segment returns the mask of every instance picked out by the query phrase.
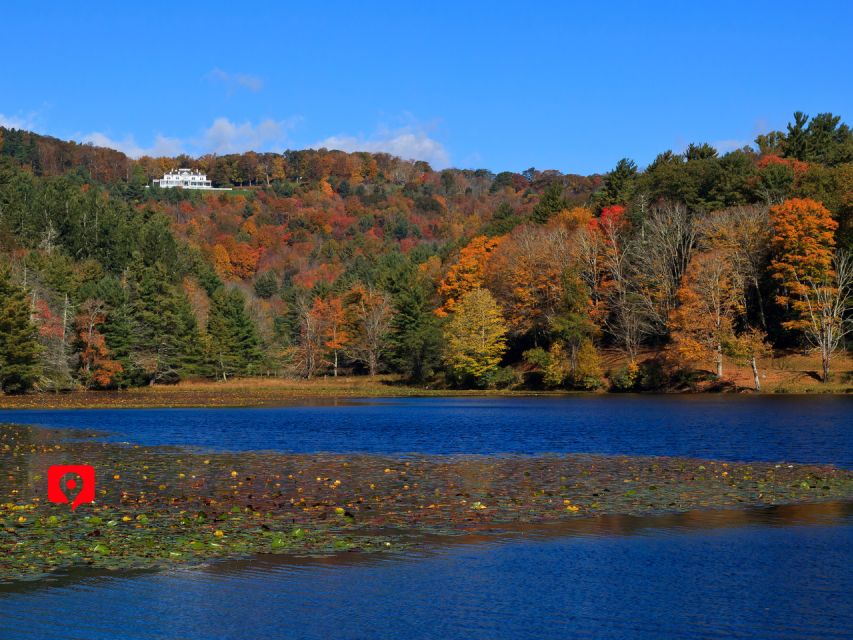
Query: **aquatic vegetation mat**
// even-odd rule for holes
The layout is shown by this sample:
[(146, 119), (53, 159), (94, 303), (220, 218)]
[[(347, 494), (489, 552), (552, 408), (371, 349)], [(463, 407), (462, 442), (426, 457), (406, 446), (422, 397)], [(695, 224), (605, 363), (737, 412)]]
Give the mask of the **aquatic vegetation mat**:
[[(164, 447), (147, 447), (100, 442), (96, 434), (0, 424), (0, 582), (35, 579), (55, 571), (81, 566), (99, 569), (150, 569), (256, 554), (326, 555), (345, 551), (392, 552), (416, 543), (417, 535), (468, 533), (502, 525), (548, 523), (613, 514), (640, 515), (738, 507), (853, 501), (853, 471), (825, 465), (720, 462), (682, 458), (590, 455), (518, 456), (388, 456), (353, 454), (211, 453)], [(59, 464), (89, 464), (97, 469), (95, 501), (71, 510), (69, 505), (47, 502), (47, 468)]]

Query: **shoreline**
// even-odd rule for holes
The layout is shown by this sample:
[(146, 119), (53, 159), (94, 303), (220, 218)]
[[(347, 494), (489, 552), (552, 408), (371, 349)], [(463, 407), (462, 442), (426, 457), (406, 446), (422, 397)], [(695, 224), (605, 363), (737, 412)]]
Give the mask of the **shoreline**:
[(372, 379), (365, 377), (348, 377), (305, 380), (254, 378), (222, 382), (186, 382), (177, 384), (116, 390), (75, 390), (63, 393), (41, 392), (18, 395), (0, 395), (0, 409), (73, 409), (164, 408), (233, 408), (281, 406), (295, 402), (318, 400), (330, 401), (359, 399), (452, 397), (469, 398), (504, 398), (638, 395), (642, 396), (679, 395), (731, 395), (770, 396), (819, 395), (848, 396), (853, 394), (853, 387), (842, 384), (771, 388), (762, 393), (743, 388), (721, 391), (684, 391), (619, 393), (615, 392), (523, 389), (517, 390), (503, 389), (467, 390), (423, 387), (406, 385), (393, 376), (378, 376)]

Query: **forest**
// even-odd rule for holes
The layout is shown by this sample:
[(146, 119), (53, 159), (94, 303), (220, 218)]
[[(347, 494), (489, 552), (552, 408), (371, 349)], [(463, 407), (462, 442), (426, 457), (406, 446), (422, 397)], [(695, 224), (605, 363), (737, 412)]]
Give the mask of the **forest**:
[[(663, 151), (644, 169), (626, 157), (605, 175), (582, 176), (532, 168), (520, 173), (449, 169), (435, 172), (428, 164), (379, 153), (349, 153), (324, 149), (198, 157), (129, 158), (120, 152), (0, 127), (0, 385), (4, 393), (122, 388), (203, 379), (395, 374), (404, 383), (442, 388), (652, 391), (695, 388), (703, 382), (722, 388), (733, 365), (750, 368), (760, 391), (762, 363), (782, 352), (815, 353), (824, 383), (848, 374), (833, 367), (847, 351), (853, 289), (853, 133), (838, 115), (796, 113), (785, 129), (759, 135), (753, 145), (722, 154), (707, 143), (689, 144), (683, 153)], [(158, 188), (151, 181), (180, 166), (199, 169), (226, 192)]]

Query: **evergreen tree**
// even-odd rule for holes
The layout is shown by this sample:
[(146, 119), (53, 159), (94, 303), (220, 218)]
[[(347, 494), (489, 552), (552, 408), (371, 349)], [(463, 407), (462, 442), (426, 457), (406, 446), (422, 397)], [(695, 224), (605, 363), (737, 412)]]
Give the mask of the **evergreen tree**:
[(690, 162), (700, 160), (708, 160), (716, 158), (718, 156), (718, 152), (714, 147), (707, 143), (695, 144), (697, 143), (689, 143), (684, 153), (684, 157), (687, 162)]
[(442, 343), (441, 326), (439, 318), (434, 313), (435, 304), (433, 300), (434, 294), (430, 285), (422, 279), (412, 276), (394, 297), (394, 305), (396, 312), (392, 322), (393, 333), (390, 359), (394, 368), (413, 381), (421, 381), (430, 377), (439, 366)]
[(42, 349), (38, 340), (38, 331), (30, 319), (30, 304), (25, 290), (12, 282), (8, 267), (0, 265), (0, 388), (7, 393), (19, 393), (27, 391), (37, 384), (41, 374), (40, 356)]
[(253, 322), (246, 312), (244, 298), (238, 289), (221, 289), (215, 292), (211, 300), (211, 306), (208, 321), (208, 334), (210, 338), (210, 358), (216, 374), (224, 380), (233, 375), (250, 375), (258, 373), (263, 358), (260, 342)]
[(254, 287), (255, 294), (260, 298), (265, 299), (270, 299), (278, 290), (278, 282), (274, 272), (268, 271), (262, 274), (255, 280)]
[(89, 293), (87, 298), (103, 300), (106, 308), (106, 315), (101, 330), (104, 336), (106, 346), (114, 360), (118, 361), (122, 366), (122, 370), (114, 376), (114, 384), (119, 387), (128, 386), (133, 383), (134, 379), (139, 373), (132, 357), (133, 341), (133, 317), (127, 289), (114, 277), (106, 276)]
[(602, 207), (614, 205), (625, 205), (629, 202), (634, 190), (634, 184), (638, 170), (635, 162), (627, 158), (620, 159), (615, 168), (604, 177), (602, 190), (596, 193), (596, 198)]
[(134, 363), (144, 380), (151, 384), (158, 382), (175, 382), (184, 376), (200, 373), (201, 355), (196, 322), (186, 296), (170, 283), (164, 267), (158, 263), (151, 267), (141, 267), (131, 285), (130, 308), (131, 324), (133, 332), (131, 350)]
[(787, 134), (785, 144), (785, 156), (799, 160), (806, 160), (808, 155), (808, 135), (806, 125), (809, 119), (809, 116), (800, 111), (794, 112), (794, 124), (788, 123), (787, 128)]
[(562, 196), (562, 192), (563, 186), (560, 181), (556, 180), (548, 185), (537, 204), (532, 211), (531, 219), (537, 223), (545, 223), (555, 214), (568, 206)]
[(483, 235), (492, 236), (500, 236), (510, 232), (521, 223), (521, 221), (515, 211), (509, 203), (504, 200), (497, 208), (490, 221), (484, 226), (482, 231)]

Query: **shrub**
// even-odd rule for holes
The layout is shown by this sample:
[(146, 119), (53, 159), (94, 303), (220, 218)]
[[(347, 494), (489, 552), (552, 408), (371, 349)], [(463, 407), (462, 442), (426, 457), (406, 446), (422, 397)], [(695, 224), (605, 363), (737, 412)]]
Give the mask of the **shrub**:
[(508, 389), (519, 385), (522, 381), (522, 376), (513, 367), (507, 366), (499, 369), (493, 374), (489, 385), (499, 389)]
[(635, 390), (638, 382), (639, 371), (639, 367), (636, 362), (631, 362), (608, 374), (611, 384), (612, 390), (618, 392), (629, 392)]

